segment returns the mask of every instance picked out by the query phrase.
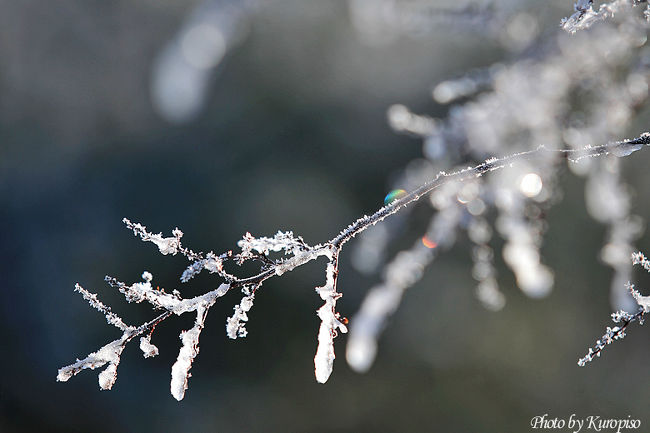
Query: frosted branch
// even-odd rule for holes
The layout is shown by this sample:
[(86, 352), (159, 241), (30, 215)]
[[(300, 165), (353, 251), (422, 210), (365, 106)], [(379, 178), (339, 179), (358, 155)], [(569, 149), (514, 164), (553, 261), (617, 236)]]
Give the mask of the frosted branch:
[(291, 254), (295, 255), (309, 248), (300, 237), (294, 237), (293, 232), (289, 231), (286, 232), (278, 231), (273, 238), (263, 237), (256, 238), (249, 233), (245, 234), (242, 240), (237, 243), (243, 252), (238, 256), (240, 260), (245, 260), (254, 257), (254, 253), (262, 254), (268, 256), (270, 252), (275, 252), (284, 251), (285, 254)]
[(154, 234), (147, 231), (145, 226), (138, 223), (133, 223), (128, 219), (124, 217), (123, 221), (128, 228), (132, 230), (135, 236), (139, 236), (143, 242), (153, 242), (158, 248), (161, 254), (165, 255), (169, 254), (174, 255), (178, 253), (181, 246), (181, 239), (184, 233), (177, 228), (172, 231), (172, 237), (163, 238), (162, 233)]
[(206, 255), (206, 258), (195, 258), (193, 263), (186, 268), (180, 278), (181, 282), (186, 283), (200, 273), (201, 271), (206, 270), (211, 273), (215, 273), (219, 275), (229, 282), (234, 281), (235, 277), (225, 272), (223, 268), (224, 259), (225, 260), (231, 257), (230, 251), (219, 256), (215, 255), (212, 251)]
[(435, 189), (452, 182), (460, 182), (479, 177), (489, 172), (501, 169), (514, 164), (538, 158), (544, 158), (576, 162), (589, 158), (606, 155), (613, 155), (619, 157), (627, 156), (640, 149), (645, 145), (650, 145), (650, 132), (645, 132), (636, 138), (618, 141), (594, 147), (589, 146), (581, 149), (551, 149), (541, 146), (534, 150), (514, 154), (500, 158), (491, 158), (473, 167), (464, 168), (451, 173), (441, 172), (432, 180), (386, 205), (370, 216), (366, 215), (351, 224), (328, 243), (338, 248), (364, 230), (398, 211), (402, 208), (418, 200)]
[(81, 360), (77, 359), (78, 360), (74, 363), (58, 370), (57, 381), (64, 382), (85, 369), (95, 369), (103, 366), (109, 362), (109, 366), (99, 375), (99, 382), (100, 388), (104, 390), (111, 389), (116, 379), (117, 369), (122, 351), (127, 343), (134, 338), (145, 333), (153, 331), (156, 325), (168, 317), (171, 313), (165, 312), (151, 321), (144, 324), (137, 328), (128, 328), (119, 339), (113, 341), (102, 347)]
[(641, 307), (634, 315), (621, 310), (612, 314), (612, 321), (616, 323), (621, 323), (621, 326), (616, 326), (612, 328), (607, 327), (604, 335), (598, 340), (593, 348), (589, 348), (588, 353), (582, 358), (578, 359), (578, 366), (584, 366), (596, 358), (596, 357), (600, 357), (603, 349), (614, 341), (623, 339), (626, 335), (626, 330), (629, 325), (637, 320), (642, 325), (645, 312)]
[(637, 264), (641, 265), (644, 269), (650, 272), (650, 261), (646, 258), (644, 254), (640, 252), (636, 252), (632, 254), (632, 261), (633, 265), (637, 265)]
[(254, 292), (248, 295), (243, 297), (240, 303), (234, 307), (234, 315), (227, 319), (226, 328), (226, 332), (229, 338), (234, 339), (241, 337), (246, 337), (247, 333), (245, 326), (245, 324), (248, 320), (248, 316), (247, 314), (253, 306), (254, 296)]
[[(198, 341), (209, 307), (233, 288), (241, 289), (245, 295), (226, 324), (227, 335), (231, 338), (244, 337), (247, 333), (245, 326), (256, 292), (267, 279), (284, 274), (322, 256), (328, 257), (325, 285), (315, 289), (324, 303), (317, 312), (321, 322), (318, 333), (318, 346), (314, 359), (316, 380), (321, 383), (326, 382), (332, 371), (335, 358), (334, 339), (339, 332), (347, 333), (347, 320), (336, 311), (336, 302), (342, 295), (337, 291), (338, 261), (342, 246), (358, 234), (439, 188), (453, 185), (527, 161), (575, 161), (602, 155), (627, 156), (650, 143), (650, 132), (635, 138), (587, 148), (554, 150), (543, 147), (499, 158), (491, 158), (480, 164), (448, 173), (440, 172), (436, 177), (389, 203), (371, 215), (364, 215), (326, 243), (311, 246), (291, 232), (279, 232), (273, 237), (255, 237), (248, 232), (239, 243), (242, 252), (234, 254), (230, 251), (220, 254), (195, 252), (181, 245), (182, 231), (174, 229), (171, 237), (150, 233), (143, 225), (124, 219), (125, 224), (142, 240), (156, 244), (162, 255), (174, 255), (180, 252), (193, 263), (182, 273), (181, 281), (187, 281), (204, 269), (217, 274), (227, 281), (217, 288), (195, 297), (186, 299), (176, 289), (170, 293), (152, 286), (153, 276), (148, 270), (142, 273), (142, 281), (129, 285), (107, 276), (106, 281), (121, 292), (128, 302), (147, 302), (156, 310), (164, 311), (150, 321), (138, 327), (129, 326), (94, 295), (78, 285), (74, 288), (96, 309), (103, 313), (109, 323), (123, 331), (123, 335), (80, 360), (59, 370), (57, 380), (65, 381), (85, 369), (94, 369), (109, 364), (99, 375), (100, 388), (109, 390), (115, 382), (121, 355), (126, 343), (140, 336), (140, 347), (145, 358), (158, 355), (159, 349), (150, 342), (156, 326), (171, 316), (193, 312), (197, 315), (194, 326), (180, 335), (182, 345), (177, 359), (172, 368), (171, 393), (178, 400), (183, 398), (188, 385), (191, 366), (199, 351)], [(367, 348), (374, 343), (385, 319), (398, 306), (403, 290), (421, 277), (423, 268), (433, 259), (432, 245), (447, 245), (459, 217), (447, 208), (430, 228), (424, 248), (414, 249), (411, 256), (400, 256), (393, 267), (389, 265), (386, 285), (367, 301), (371, 306), (364, 304), (357, 329), (350, 338), (352, 348), (348, 350), (348, 360), (358, 371), (368, 367), (375, 353)], [(241, 279), (223, 271), (223, 261), (231, 259), (240, 264), (250, 260), (260, 263), (259, 273)], [(605, 340), (620, 338), (628, 322), (641, 319), (650, 305), (645, 296), (637, 295), (636, 300), (642, 307), (638, 315), (617, 317), (626, 322), (623, 326), (607, 332)], [(634, 257), (635, 262), (650, 270), (650, 263), (638, 252)], [(359, 346), (366, 349), (365, 358), (359, 358)], [(467, 200), (468, 210), (472, 204)]]
[[(639, 291), (635, 290), (634, 285), (628, 282), (625, 286), (639, 306), (636, 313), (632, 314), (622, 310), (617, 311), (611, 315), (614, 323), (622, 324), (613, 328), (607, 327), (606, 332), (601, 338), (597, 340), (595, 346), (589, 349), (585, 357), (578, 360), (578, 366), (584, 366), (595, 358), (600, 356), (603, 349), (608, 345), (617, 340), (623, 339), (626, 335), (626, 330), (629, 325), (634, 322), (638, 322), (642, 325), (644, 322), (644, 315), (650, 312), (650, 296), (642, 296)], [(641, 252), (636, 252), (632, 254), (632, 263), (641, 265), (650, 273), (650, 263)]]
[[(150, 286), (151, 274), (147, 272), (142, 274), (146, 283), (138, 283), (128, 286), (108, 277), (109, 283), (119, 288), (129, 301), (134, 300), (138, 303), (146, 299), (156, 308), (167, 310), (163, 314), (137, 328), (125, 325), (121, 319), (110, 312), (110, 308), (101, 303), (94, 295), (77, 285), (76, 289), (90, 302), (92, 306), (105, 313), (109, 322), (124, 331), (122, 337), (104, 346), (97, 351), (90, 354), (85, 358), (60, 369), (56, 381), (66, 381), (84, 369), (93, 369), (101, 367), (108, 363), (109, 365), (99, 376), (100, 389), (111, 389), (117, 377), (117, 369), (122, 351), (128, 342), (141, 335), (148, 334), (140, 339), (140, 346), (145, 358), (156, 356), (159, 349), (151, 343), (151, 335), (158, 324), (173, 314), (180, 315), (187, 312), (197, 311), (197, 322), (186, 338), (182, 337), (184, 344), (172, 371), (172, 393), (177, 400), (183, 397), (192, 361), (198, 352), (198, 336), (203, 325), (208, 309), (213, 305), (217, 298), (223, 296), (230, 288), (228, 284), (223, 284), (218, 288), (203, 295), (188, 299), (183, 299), (178, 295), (168, 295), (162, 292), (153, 290)], [(196, 351), (191, 348), (195, 347), (186, 342), (191, 338), (197, 341)], [(178, 385), (181, 375), (180, 371), (184, 376), (183, 387)]]
[(84, 299), (88, 301), (91, 306), (104, 314), (108, 323), (112, 325), (125, 332), (134, 328), (130, 326), (125, 324), (121, 318), (111, 311), (111, 308), (102, 303), (97, 297), (97, 295), (89, 292), (77, 283), (75, 286), (75, 291), (81, 293)]

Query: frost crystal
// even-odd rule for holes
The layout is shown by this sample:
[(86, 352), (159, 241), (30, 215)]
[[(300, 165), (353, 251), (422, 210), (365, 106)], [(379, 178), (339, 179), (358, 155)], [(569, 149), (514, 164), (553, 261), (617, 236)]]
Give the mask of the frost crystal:
[[(180, 279), (183, 283), (187, 282), (200, 273), (204, 269), (211, 273), (216, 273), (228, 280), (233, 280), (233, 277), (225, 272), (223, 268), (223, 262), (224, 258), (228, 257), (228, 253), (221, 256), (217, 256), (211, 252), (203, 259), (199, 259), (190, 264), (183, 273)], [(193, 255), (188, 257), (191, 260), (199, 255)]]
[(632, 263), (635, 265), (639, 264), (640, 265), (646, 270), (650, 273), (650, 261), (645, 257), (643, 253), (640, 252), (636, 252), (632, 254)]
[(632, 285), (630, 285), (630, 291), (633, 297), (638, 304), (642, 309), (644, 313), (646, 313), (650, 312), (650, 296), (642, 296), (638, 291), (634, 290)]
[(284, 250), (285, 254), (293, 254), (295, 255), (306, 247), (301, 237), (295, 238), (292, 231), (283, 232), (279, 230), (273, 238), (264, 237), (256, 238), (249, 233), (246, 233), (243, 239), (238, 242), (238, 246), (242, 249), (241, 257), (246, 258), (253, 257), (254, 252), (267, 255), (271, 252), (278, 252)]
[(125, 324), (121, 318), (111, 311), (110, 307), (106, 306), (98, 299), (96, 294), (91, 293), (86, 290), (77, 283), (75, 286), (75, 291), (81, 293), (84, 299), (87, 300), (92, 307), (105, 314), (106, 319), (108, 323), (114, 326), (123, 331), (131, 330), (135, 328), (133, 328)]
[(170, 254), (175, 255), (178, 253), (181, 246), (181, 239), (184, 233), (177, 228), (172, 231), (172, 237), (164, 238), (162, 237), (162, 233), (154, 234), (147, 231), (145, 226), (138, 223), (133, 223), (125, 217), (123, 220), (127, 227), (133, 231), (134, 235), (139, 236), (144, 241), (152, 242), (157, 245), (161, 254), (166, 255)]
[(226, 331), (229, 338), (234, 339), (247, 336), (247, 331), (245, 327), (245, 324), (248, 320), (247, 312), (253, 307), (254, 293), (251, 293), (250, 295), (243, 297), (240, 303), (234, 307), (235, 312), (231, 317), (227, 319), (226, 327)]
[(142, 351), (145, 358), (153, 357), (158, 355), (159, 351), (157, 347), (151, 343), (151, 335), (140, 338), (140, 348)]

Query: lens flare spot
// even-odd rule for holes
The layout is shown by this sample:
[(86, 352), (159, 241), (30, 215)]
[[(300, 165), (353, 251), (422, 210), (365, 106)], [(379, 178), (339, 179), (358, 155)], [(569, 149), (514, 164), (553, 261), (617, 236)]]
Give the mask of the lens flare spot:
[(430, 249), (433, 249), (437, 247), (438, 245), (438, 244), (426, 236), (422, 237), (422, 244), (426, 247)]
[(399, 199), (405, 196), (406, 195), (406, 191), (402, 189), (395, 189), (387, 194), (384, 200), (384, 205), (388, 205), (394, 201)]
[(531, 198), (537, 196), (541, 191), (543, 186), (541, 178), (538, 174), (534, 173), (528, 173), (521, 179), (520, 186), (520, 191), (526, 196)]

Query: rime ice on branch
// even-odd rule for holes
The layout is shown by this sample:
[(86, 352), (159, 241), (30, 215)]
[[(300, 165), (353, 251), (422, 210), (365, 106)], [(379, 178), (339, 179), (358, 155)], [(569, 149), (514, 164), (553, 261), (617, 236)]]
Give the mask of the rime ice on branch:
[[(596, 357), (600, 357), (602, 350), (608, 345), (617, 340), (623, 339), (626, 335), (627, 328), (632, 322), (638, 322), (643, 326), (645, 314), (650, 312), (650, 296), (643, 296), (633, 287), (635, 286), (628, 281), (626, 288), (638, 304), (638, 309), (634, 314), (621, 310), (611, 314), (613, 323), (621, 324), (618, 326), (612, 327), (607, 327), (605, 334), (598, 340), (593, 348), (589, 348), (588, 353), (577, 361), (579, 366), (584, 366)], [(631, 258), (634, 265), (640, 265), (650, 273), (650, 263), (641, 252), (634, 252)]]
[[(247, 233), (239, 243), (242, 253), (234, 254), (230, 251), (220, 255), (196, 253), (181, 244), (182, 231), (175, 229), (170, 237), (149, 233), (143, 225), (124, 219), (125, 225), (144, 241), (155, 243), (162, 254), (183, 254), (191, 263), (181, 276), (181, 281), (186, 281), (204, 269), (217, 274), (226, 281), (213, 290), (192, 298), (182, 298), (179, 291), (174, 290), (170, 293), (152, 286), (153, 275), (147, 271), (143, 272), (142, 281), (128, 285), (110, 276), (105, 277), (108, 284), (122, 293), (128, 302), (148, 302), (155, 311), (163, 311), (148, 322), (137, 326), (129, 325), (94, 295), (77, 284), (75, 288), (93, 307), (104, 314), (108, 323), (122, 331), (122, 336), (72, 364), (59, 369), (57, 381), (66, 381), (84, 369), (94, 369), (109, 364), (99, 375), (100, 389), (111, 389), (115, 382), (121, 355), (126, 343), (140, 336), (140, 347), (145, 358), (157, 355), (160, 350), (150, 342), (156, 326), (172, 315), (196, 312), (195, 326), (179, 334), (182, 344), (172, 370), (170, 387), (171, 393), (177, 400), (183, 399), (189, 381), (191, 365), (199, 352), (199, 337), (209, 310), (218, 299), (234, 288), (241, 289), (244, 295), (234, 314), (226, 323), (227, 335), (232, 338), (243, 337), (247, 334), (244, 327), (256, 293), (264, 281), (274, 276), (279, 276), (321, 256), (328, 257), (325, 286), (315, 288), (324, 303), (317, 313), (321, 321), (318, 337), (318, 347), (314, 359), (316, 380), (322, 383), (326, 382), (332, 371), (334, 359), (334, 339), (339, 332), (347, 332), (346, 322), (336, 310), (336, 301), (343, 295), (336, 290), (339, 256), (343, 245), (363, 231), (437, 189), (456, 183), (476, 179), (487, 173), (539, 158), (576, 161), (584, 158), (608, 155), (626, 156), (650, 143), (650, 133), (644, 133), (640, 137), (577, 150), (553, 150), (540, 147), (536, 150), (518, 153), (498, 159), (492, 158), (472, 168), (466, 168), (450, 173), (441, 172), (430, 181), (384, 206), (372, 215), (363, 216), (326, 243), (310, 246), (291, 232), (279, 232), (272, 238), (263, 237), (257, 238)], [(250, 259), (260, 263), (259, 274), (244, 278), (239, 278), (224, 271), (223, 263), (230, 260), (240, 265)], [(447, 231), (449, 223), (432, 225), (429, 235), (442, 244), (444, 240), (441, 233)], [(396, 272), (393, 277), (399, 294), (400, 280), (409, 281), (421, 274), (421, 265), (415, 262), (420, 271), (411, 276)], [(650, 264), (642, 255), (637, 255), (634, 261), (649, 269)], [(641, 305), (650, 306), (646, 299), (638, 295), (637, 300)], [(371, 330), (381, 326), (381, 314), (378, 323), (369, 326)], [(383, 311), (392, 312), (390, 307)], [(371, 338), (377, 337), (371, 331)]]
[[(292, 232), (279, 232), (272, 238), (256, 238), (247, 233), (239, 243), (242, 252), (234, 255), (231, 251), (221, 254), (195, 252), (183, 246), (181, 240), (183, 233), (177, 228), (173, 230), (171, 237), (150, 233), (143, 225), (124, 219), (125, 225), (144, 241), (154, 243), (163, 255), (183, 254), (191, 263), (180, 277), (182, 282), (188, 281), (203, 270), (216, 274), (226, 281), (216, 289), (194, 298), (184, 299), (176, 289), (169, 293), (162, 289), (154, 289), (152, 285), (153, 275), (146, 270), (142, 275), (143, 281), (128, 285), (108, 275), (105, 279), (108, 284), (122, 293), (128, 302), (148, 302), (152, 308), (163, 312), (152, 320), (137, 327), (128, 325), (97, 297), (77, 284), (75, 288), (93, 307), (104, 314), (108, 323), (123, 331), (122, 336), (90, 354), (85, 358), (59, 370), (57, 381), (66, 381), (84, 369), (93, 369), (109, 365), (99, 376), (100, 389), (111, 389), (117, 377), (117, 370), (122, 352), (127, 343), (136, 337), (140, 337), (140, 347), (145, 358), (156, 356), (160, 350), (150, 341), (157, 325), (173, 314), (178, 315), (195, 312), (196, 316), (194, 327), (179, 334), (182, 344), (176, 361), (172, 367), (170, 389), (172, 396), (178, 400), (183, 399), (189, 381), (191, 365), (199, 352), (199, 337), (209, 310), (217, 299), (233, 288), (240, 288), (245, 295), (226, 324), (227, 333), (230, 338), (245, 337), (247, 333), (244, 325), (248, 318), (247, 314), (252, 307), (256, 291), (266, 279), (292, 270), (296, 267), (322, 256), (327, 256), (334, 264), (339, 252), (328, 245), (309, 246), (299, 237), (294, 237)], [(317, 376), (323, 383), (329, 374), (324, 377), (323, 358), (331, 373), (333, 358), (333, 340), (337, 327), (344, 332), (345, 326), (338, 321), (338, 314), (334, 310), (336, 298), (341, 297), (329, 283), (336, 280), (328, 266), (328, 290), (320, 288), (319, 292), (327, 304), (318, 313), (323, 323), (319, 336), (319, 348), (315, 362)], [(240, 265), (249, 260), (260, 262), (260, 273), (252, 277), (240, 279), (224, 271), (223, 265), (228, 259)], [(284, 252), (284, 257), (274, 258), (271, 253)], [(329, 331), (329, 338), (324, 338), (324, 329)]]
[(108, 367), (99, 374), (100, 389), (111, 389), (115, 382), (121, 354), (127, 343), (140, 335), (140, 347), (145, 358), (156, 356), (159, 349), (151, 343), (151, 337), (157, 325), (173, 314), (179, 315), (193, 311), (197, 312), (196, 325), (190, 330), (181, 332), (182, 347), (177, 361), (172, 369), (171, 393), (179, 401), (184, 396), (192, 360), (198, 352), (198, 337), (208, 311), (218, 297), (223, 296), (229, 289), (229, 284), (222, 284), (216, 289), (194, 298), (182, 299), (177, 292), (168, 294), (151, 286), (152, 274), (146, 271), (142, 275), (144, 282), (135, 283), (129, 286), (111, 277), (106, 277), (106, 281), (122, 293), (128, 302), (149, 302), (155, 310), (165, 311), (152, 320), (137, 327), (128, 325), (97, 299), (96, 295), (90, 293), (77, 284), (76, 288), (90, 304), (104, 314), (108, 322), (124, 332), (122, 336), (81, 360), (60, 369), (57, 377), (57, 381), (66, 381), (84, 369), (96, 369), (108, 363)]

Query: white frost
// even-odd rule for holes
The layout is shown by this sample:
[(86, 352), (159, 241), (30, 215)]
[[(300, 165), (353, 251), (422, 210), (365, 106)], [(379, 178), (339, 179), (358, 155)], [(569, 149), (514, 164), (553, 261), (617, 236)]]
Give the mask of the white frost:
[(204, 324), (205, 316), (208, 310), (204, 307), (200, 307), (197, 311), (197, 318), (194, 327), (189, 330), (181, 332), (180, 337), (182, 345), (178, 355), (177, 360), (172, 367), (170, 389), (171, 393), (175, 399), (179, 401), (184, 398), (185, 391), (188, 387), (188, 382), (191, 375), (189, 371), (194, 359), (198, 354), (199, 350), (198, 342), (200, 334)]
[(178, 253), (181, 247), (181, 239), (184, 233), (176, 227), (172, 232), (172, 237), (163, 238), (162, 233), (154, 234), (146, 230), (146, 227), (138, 223), (132, 223), (129, 219), (125, 218), (123, 220), (127, 227), (133, 231), (134, 235), (139, 236), (142, 240), (142, 241), (155, 243), (161, 254), (166, 255), (170, 254), (174, 255)]
[(91, 306), (104, 314), (108, 323), (116, 327), (124, 332), (136, 329), (124, 323), (122, 319), (114, 313), (112, 312), (111, 308), (102, 303), (97, 297), (97, 295), (86, 290), (81, 286), (77, 283), (75, 286), (75, 291), (81, 293), (84, 299), (88, 301)]
[(243, 297), (240, 303), (234, 307), (235, 313), (227, 319), (226, 326), (226, 331), (229, 338), (234, 339), (247, 336), (247, 331), (245, 327), (245, 324), (248, 320), (247, 312), (253, 307), (254, 293), (251, 293), (250, 295)]
[(64, 382), (84, 369), (95, 369), (103, 366), (108, 363), (110, 364), (103, 372), (99, 374), (99, 382), (100, 388), (104, 390), (111, 389), (116, 379), (116, 372), (124, 346), (129, 336), (129, 332), (125, 332), (121, 338), (113, 341), (104, 346), (97, 351), (90, 354), (85, 358), (81, 360), (77, 360), (75, 363), (59, 369), (57, 377), (57, 381)]
[(327, 280), (325, 286), (316, 289), (319, 294), (325, 303), (318, 311), (318, 315), (321, 320), (318, 336), (318, 347), (314, 359), (316, 380), (320, 383), (325, 383), (331, 374), (335, 357), (333, 340), (337, 334), (337, 329), (344, 333), (347, 333), (347, 328), (339, 319), (335, 309), (337, 299), (342, 295), (336, 292), (336, 274), (338, 271), (334, 263), (330, 262), (327, 267)]
[(116, 380), (117, 376), (117, 364), (111, 362), (108, 367), (101, 372), (98, 376), (99, 385), (102, 390), (110, 390), (114, 384)]
[(142, 351), (145, 358), (153, 357), (158, 355), (159, 351), (157, 347), (151, 343), (151, 334), (146, 337), (140, 337), (140, 348)]
[(238, 242), (238, 246), (242, 249), (242, 255), (246, 257), (251, 257), (253, 251), (261, 254), (268, 255), (271, 251), (276, 252), (284, 250), (286, 254), (295, 254), (301, 250), (305, 245), (300, 237), (295, 238), (292, 231), (283, 232), (278, 231), (273, 238), (263, 237), (256, 238), (249, 233), (245, 234), (243, 239)]
[(177, 315), (181, 315), (187, 312), (196, 311), (199, 306), (211, 304), (218, 298), (227, 293), (230, 288), (229, 284), (223, 283), (216, 289), (194, 298), (184, 299), (179, 296), (177, 291), (171, 294), (153, 288), (149, 280), (142, 283), (135, 283), (130, 286), (120, 283), (109, 277), (107, 277), (110, 284), (117, 287), (125, 296), (128, 302), (134, 302), (139, 303), (144, 301), (148, 302), (157, 308), (170, 311)]

